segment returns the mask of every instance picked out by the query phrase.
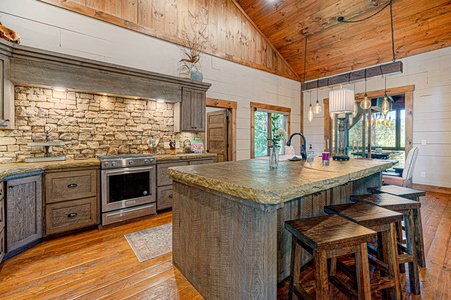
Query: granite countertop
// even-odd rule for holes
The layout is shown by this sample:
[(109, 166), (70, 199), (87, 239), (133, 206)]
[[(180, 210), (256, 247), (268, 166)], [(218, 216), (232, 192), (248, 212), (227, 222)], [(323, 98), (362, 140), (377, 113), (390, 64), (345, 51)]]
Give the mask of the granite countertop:
[(385, 160), (352, 159), (344, 162), (330, 161), (330, 166), (323, 166), (320, 157), (315, 157), (313, 164), (302, 161), (293, 162), (289, 161), (280, 161), (277, 169), (270, 171), (268, 161), (255, 159), (211, 164), (176, 167), (169, 168), (168, 173), (174, 180), (203, 187), (244, 199), (264, 204), (280, 204), (295, 198), (321, 191), (363, 178), (391, 167), (394, 162)]
[(156, 155), (156, 161), (164, 161), (181, 160), (198, 159), (213, 158), (214, 158), (218, 155), (215, 153), (202, 153), (198, 154), (194, 153), (178, 153), (180, 154), (172, 155)]
[[(89, 158), (91, 159), (75, 160), (54, 161), (44, 162), (36, 162), (30, 163), (20, 162), (16, 163), (0, 164), (0, 181), (3, 181), (5, 177), (13, 176), (27, 173), (31, 173), (40, 171), (71, 168), (88, 167), (100, 167), (100, 161), (96, 158)], [(159, 155), (155, 156), (157, 161), (185, 160), (192, 159), (213, 158), (217, 155), (215, 154), (204, 153), (200, 154), (183, 154), (171, 155)]]

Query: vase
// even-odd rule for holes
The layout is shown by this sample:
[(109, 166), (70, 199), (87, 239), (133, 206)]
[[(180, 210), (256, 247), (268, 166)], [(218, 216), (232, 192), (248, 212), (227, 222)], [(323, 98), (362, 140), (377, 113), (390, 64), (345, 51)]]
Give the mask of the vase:
[(191, 79), (195, 81), (202, 82), (203, 78), (203, 74), (202, 73), (198, 68), (194, 67), (191, 70), (190, 75), (191, 73)]
[(278, 161), (279, 159), (278, 155), (279, 151), (279, 147), (275, 146), (270, 146), (269, 151), (270, 149), (269, 159), (269, 163), (270, 169), (277, 169), (278, 165)]

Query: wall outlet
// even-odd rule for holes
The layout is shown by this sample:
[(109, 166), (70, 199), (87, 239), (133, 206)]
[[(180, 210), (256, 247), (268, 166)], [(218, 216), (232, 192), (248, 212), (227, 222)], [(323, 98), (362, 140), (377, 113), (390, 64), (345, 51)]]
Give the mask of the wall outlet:
[(170, 142), (164, 142), (164, 147), (165, 149), (169, 149), (170, 148), (169, 143)]
[(421, 172), (421, 177), (425, 178), (426, 176), (426, 172)]
[(427, 145), (427, 140), (421, 140), (421, 145)]

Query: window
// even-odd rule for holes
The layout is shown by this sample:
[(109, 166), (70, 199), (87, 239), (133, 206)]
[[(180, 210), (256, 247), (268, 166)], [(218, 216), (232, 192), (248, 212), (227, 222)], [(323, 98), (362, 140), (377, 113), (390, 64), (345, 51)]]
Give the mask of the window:
[[(265, 156), (269, 155), (268, 147), (270, 142), (266, 138), (270, 136), (272, 130), (271, 117), (274, 115), (279, 115), (276, 125), (279, 128), (284, 128), (289, 135), (290, 119), (290, 115), (291, 109), (283, 107), (269, 105), (256, 103), (251, 103), (251, 158)], [(284, 154), (284, 147), (282, 147), (287, 141), (281, 141), (280, 154)]]

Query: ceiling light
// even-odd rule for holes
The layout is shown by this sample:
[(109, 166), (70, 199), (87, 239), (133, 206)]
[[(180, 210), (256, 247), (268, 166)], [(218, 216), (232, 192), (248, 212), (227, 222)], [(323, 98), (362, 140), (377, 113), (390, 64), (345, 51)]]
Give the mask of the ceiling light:
[(360, 107), (364, 110), (366, 110), (370, 108), (371, 106), (371, 102), (368, 98), (367, 93), (367, 85), (366, 68), (365, 70), (365, 89), (364, 98), (360, 103)]
[(309, 122), (312, 122), (313, 118), (313, 108), (311, 102), (311, 92), (309, 92), (310, 104), (309, 106), (308, 117)]
[(317, 84), (317, 95), (316, 99), (317, 98), (315, 106), (313, 108), (313, 112), (314, 114), (318, 114), (322, 112), (322, 108), (319, 103), (318, 96), (318, 82)]

